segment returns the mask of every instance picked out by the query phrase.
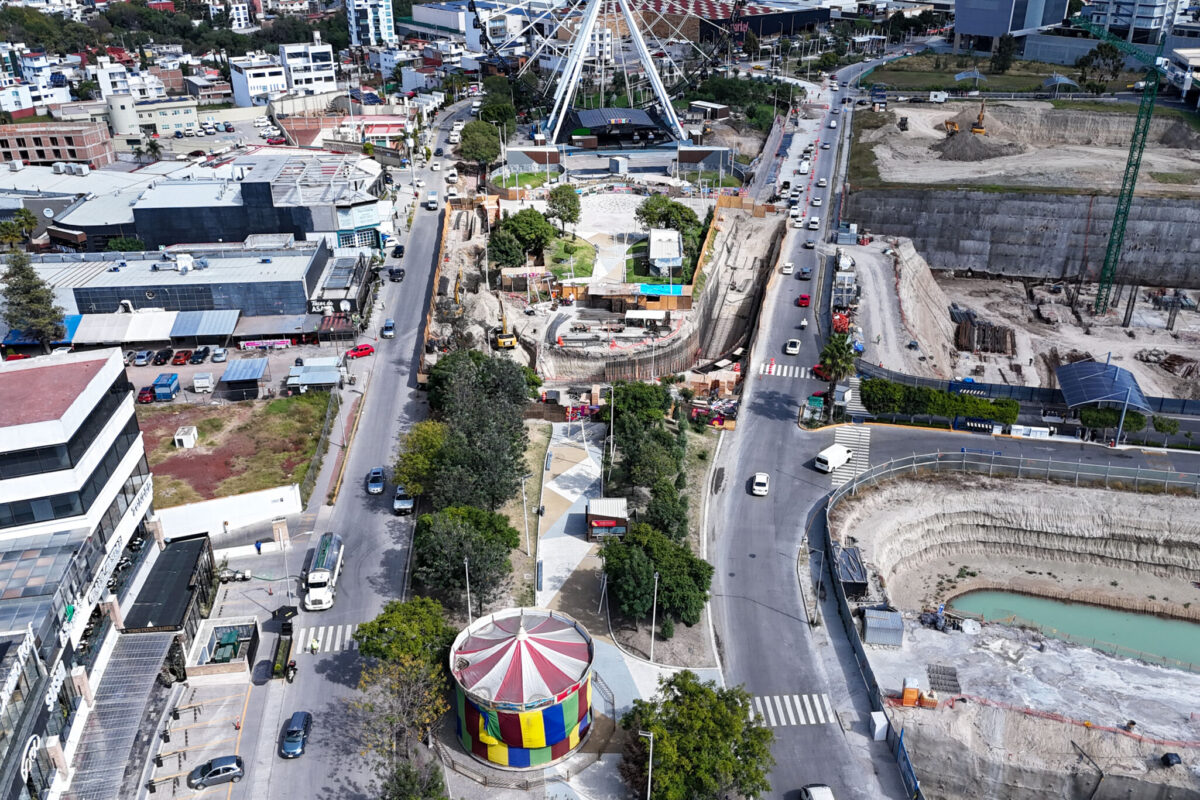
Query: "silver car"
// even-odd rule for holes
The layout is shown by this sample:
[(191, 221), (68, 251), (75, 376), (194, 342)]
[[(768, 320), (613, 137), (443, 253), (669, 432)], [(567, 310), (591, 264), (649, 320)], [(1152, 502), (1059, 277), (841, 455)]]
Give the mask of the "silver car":
[(212, 363), (219, 363), (226, 362), (228, 355), (226, 348), (218, 347), (213, 349), (211, 359)]

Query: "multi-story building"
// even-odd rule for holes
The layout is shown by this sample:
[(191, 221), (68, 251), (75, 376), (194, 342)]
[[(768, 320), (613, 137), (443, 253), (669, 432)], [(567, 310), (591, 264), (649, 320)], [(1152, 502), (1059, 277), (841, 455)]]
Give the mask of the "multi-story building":
[(17, 118), (43, 113), (47, 108), (71, 101), (67, 73), (74, 73), (74, 66), (63, 63), (64, 59), (52, 58), (42, 51), (30, 52), (22, 43), (0, 43), (0, 109)]
[(234, 101), (238, 107), (249, 107), (257, 105), (265, 105), (273, 99), (281, 97), (287, 93), (288, 85), (286, 73), (278, 58), (260, 52), (248, 53), (245, 57), (230, 59), (230, 70)]
[(315, 94), (337, 90), (336, 64), (332, 47), (327, 44), (321, 44), (320, 32), (313, 32), (313, 43), (284, 44), (279, 46), (279, 60), (284, 70), (288, 88), (292, 93), (303, 94)]
[(185, 89), (188, 95), (195, 98), (199, 104), (220, 103), (233, 101), (233, 92), (231, 83), (227, 81), (203, 76), (187, 76), (184, 80)]
[(210, 19), (215, 20), (223, 13), (227, 14), (230, 29), (237, 31), (247, 29), (253, 26), (250, 5), (244, 2), (231, 2), (227, 0), (210, 0), (209, 5)]
[(173, 136), (176, 131), (197, 130), (199, 126), (197, 111), (198, 100), (193, 97), (166, 97), (158, 99), (137, 101), (131, 95), (112, 95), (105, 99), (108, 122), (115, 136), (134, 136), (141, 137), (146, 135)]
[(309, 13), (311, 5), (309, 0), (268, 0), (266, 7), (270, 12), (281, 15), (303, 15)]
[(399, 40), (395, 27), (391, 0), (345, 0), (351, 42), (352, 46), (396, 46)]
[(1085, 4), (1083, 13), (1094, 23), (1130, 42), (1141, 43), (1157, 43), (1160, 32), (1168, 32), (1177, 14), (1180, 0), (1095, 0), (1090, 4)]
[(0, 157), (7, 161), (19, 161), (33, 165), (51, 165), (57, 162), (71, 162), (87, 164), (91, 168), (103, 167), (116, 162), (114, 146), (106, 125), (90, 122), (78, 123), (52, 122), (17, 125), (0, 125)]
[[(56, 797), (69, 781), (75, 789), (104, 770), (89, 769), (77, 757), (90, 717), (104, 714), (103, 678), (107, 670), (124, 671), (119, 630), (132, 605), (136, 587), (160, 554), (148, 528), (147, 516), (152, 510), (152, 482), (134, 409), (134, 396), (118, 350), (103, 350), (0, 363), (0, 528), (0, 797)], [(141, 678), (147, 693), (161, 665), (161, 659)], [(120, 709), (123, 714), (139, 720), (142, 707)], [(129, 686), (130, 674), (116, 674), (117, 682)], [(107, 731), (109, 745), (122, 733)], [(116, 796), (112, 786), (107, 793), (81, 796)], [(160, 659), (171, 645), (164, 639)]]
[(137, 100), (152, 100), (166, 97), (166, 88), (160, 79), (148, 73), (130, 72), (125, 65), (106, 56), (102, 56), (97, 61), (96, 65), (88, 67), (87, 71), (90, 79), (95, 81), (99, 87), (101, 98), (106, 99), (111, 95), (131, 95)]

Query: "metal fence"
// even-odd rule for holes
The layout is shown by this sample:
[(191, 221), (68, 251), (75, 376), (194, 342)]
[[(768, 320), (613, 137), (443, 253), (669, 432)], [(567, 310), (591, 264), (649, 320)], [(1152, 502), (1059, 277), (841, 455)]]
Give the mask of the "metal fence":
[(337, 418), (340, 404), (340, 396), (335, 390), (330, 390), (326, 414), (317, 445), (300, 486), (301, 499), (303, 503), (307, 502), (314, 488), (325, 455), (328, 449), (331, 430), (334, 422)]
[[(877, 486), (883, 480), (932, 474), (964, 472), (1022, 479), (1035, 479), (1075, 484), (1102, 485), (1106, 488), (1151, 492), (1200, 494), (1200, 474), (1132, 467), (1121, 467), (1008, 456), (993, 453), (958, 451), (908, 456), (875, 466), (833, 491), (826, 506), (826, 526), (829, 531), (829, 517), (838, 504), (848, 496), (855, 496), (860, 488)], [(828, 577), (833, 588), (839, 615), (867, 689), (872, 710), (889, 712), (859, 635), (853, 612), (836, 569), (830, 568)], [(917, 799), (924, 798), (903, 741), (903, 730), (894, 729), (889, 715), (887, 739), (910, 797)], [(827, 532), (825, 544), (825, 562), (831, 565), (836, 563), (831, 537)], [(1122, 648), (1114, 654), (1138, 657), (1136, 652)], [(1104, 643), (1097, 643), (1098, 649), (1104, 649)], [(1162, 659), (1147, 659), (1162, 664)]]

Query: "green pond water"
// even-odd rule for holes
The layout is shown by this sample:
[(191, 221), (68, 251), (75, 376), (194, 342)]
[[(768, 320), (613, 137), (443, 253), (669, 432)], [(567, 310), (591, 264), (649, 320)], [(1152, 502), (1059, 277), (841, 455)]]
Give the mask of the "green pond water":
[(998, 591), (978, 591), (961, 595), (949, 603), (951, 608), (984, 616), (987, 621), (1004, 620), (1015, 615), (1022, 622), (1033, 622), (1050, 635), (1090, 646), (1120, 655), (1140, 656), (1149, 661), (1181, 662), (1192, 665), (1194, 670), (1200, 670), (1200, 624), (1117, 610), (1088, 604), (1072, 603), (1021, 594)]

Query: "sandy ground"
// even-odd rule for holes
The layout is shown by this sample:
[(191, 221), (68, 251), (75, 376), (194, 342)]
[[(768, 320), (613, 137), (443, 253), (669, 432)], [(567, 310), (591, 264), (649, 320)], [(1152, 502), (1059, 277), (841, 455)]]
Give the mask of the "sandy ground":
[[(1128, 152), (1128, 139), (1134, 119), (1132, 115), (1057, 111), (1048, 103), (1023, 103), (1011, 105), (989, 104), (985, 117), (989, 144), (1009, 144), (1023, 152), (975, 161), (946, 161), (933, 146), (947, 140), (943, 122), (951, 118), (959, 122), (962, 135), (970, 135), (969, 128), (978, 111), (978, 104), (894, 105), (888, 109), (895, 117), (908, 116), (909, 130), (901, 133), (894, 123), (863, 134), (864, 141), (877, 142), (875, 151), (881, 179), (893, 182), (926, 184), (971, 182), (1044, 188), (1048, 186), (1111, 190), (1119, 189)], [(1142, 165), (1138, 186), (1140, 194), (1198, 192), (1200, 186), (1156, 183), (1151, 173), (1193, 173), (1200, 182), (1200, 152), (1188, 136), (1177, 131), (1174, 120), (1155, 120)]]

